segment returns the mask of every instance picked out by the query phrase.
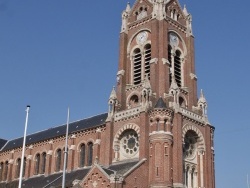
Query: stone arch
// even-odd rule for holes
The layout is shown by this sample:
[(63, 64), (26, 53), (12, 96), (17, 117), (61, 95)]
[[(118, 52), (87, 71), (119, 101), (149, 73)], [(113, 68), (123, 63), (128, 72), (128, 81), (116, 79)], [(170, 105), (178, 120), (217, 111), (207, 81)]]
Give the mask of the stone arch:
[(179, 50), (181, 52), (182, 56), (183, 59), (187, 54), (187, 48), (185, 43), (183, 39), (179, 34), (177, 34), (179, 33), (174, 30), (170, 30), (169, 29), (168, 34), (173, 33), (179, 37), (181, 42), (182, 42), (183, 46), (183, 51), (181, 48), (177, 47), (176, 46), (176, 50)]
[(129, 103), (132, 96), (136, 95), (137, 96), (139, 101), (138, 102), (138, 106), (140, 104), (141, 100), (141, 96), (140, 92), (136, 91), (132, 92), (128, 95), (128, 96), (126, 100), (126, 106), (129, 107)]
[(194, 125), (190, 124), (186, 124), (183, 126), (182, 133), (182, 140), (184, 144), (184, 139), (187, 132), (190, 130), (194, 131), (198, 136), (197, 143), (198, 141), (198, 149), (201, 149), (205, 151), (205, 142), (204, 137), (200, 130)]
[[(131, 50), (131, 44), (134, 39), (137, 35), (139, 33), (143, 31), (148, 31), (146, 32), (151, 33), (151, 30), (147, 28), (142, 28), (144, 29), (141, 29), (133, 35), (132, 36), (129, 40), (127, 48), (127, 54), (130, 54)], [(147, 41), (144, 43), (146, 44), (149, 42)]]
[(60, 149), (61, 149), (62, 152), (64, 147), (63, 146), (59, 146), (55, 148), (54, 151), (54, 157), (58, 156), (57, 155), (57, 150)]
[(181, 93), (178, 94), (178, 99), (179, 105), (181, 101), (179, 101), (179, 98), (182, 98), (184, 103), (185, 103), (185, 107), (186, 107), (188, 106), (188, 102), (185, 96)]
[(78, 143), (77, 148), (77, 152), (81, 151), (80, 150), (80, 146), (83, 144), (87, 145), (88, 142), (84, 141), (82, 141)]
[(140, 128), (137, 124), (131, 123), (124, 125), (123, 127), (118, 130), (116, 134), (114, 139), (114, 143), (118, 142), (119, 139), (122, 134), (125, 130), (131, 129), (135, 131), (138, 135), (139, 138), (140, 136)]

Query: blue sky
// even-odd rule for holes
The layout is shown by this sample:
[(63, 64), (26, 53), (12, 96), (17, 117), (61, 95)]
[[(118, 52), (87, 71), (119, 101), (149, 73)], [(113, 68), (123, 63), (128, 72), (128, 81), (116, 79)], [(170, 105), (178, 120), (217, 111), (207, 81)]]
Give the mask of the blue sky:
[[(80, 119), (102, 113), (107, 111), (107, 103), (110, 92), (115, 83), (118, 63), (119, 35), (121, 20), (121, 12), (125, 7), (128, 0), (107, 0), (103, 1), (83, 0), (68, 1), (64, 0), (27, 0), (23, 1), (11, 0), (0, 0), (0, 113), (1, 125), (0, 138), (10, 139), (22, 136), (25, 120), (25, 109), (27, 104), (31, 105), (28, 133), (32, 133), (66, 123), (67, 107), (70, 106), (71, 112), (71, 122)], [(249, 99), (250, 61), (247, 55), (250, 53), (249, 25), (250, 13), (250, 0), (237, 1), (229, 0), (225, 2), (212, 0), (208, 1), (193, 1), (181, 0), (181, 5), (186, 4), (193, 17), (193, 28), (195, 37), (196, 71), (198, 78), (198, 87), (203, 89), (208, 102), (208, 113), (210, 122), (216, 127), (215, 138), (216, 166), (216, 188), (240, 188), (247, 187), (246, 180), (247, 175), (250, 171), (250, 138)], [(134, 0), (129, 0), (132, 5)]]

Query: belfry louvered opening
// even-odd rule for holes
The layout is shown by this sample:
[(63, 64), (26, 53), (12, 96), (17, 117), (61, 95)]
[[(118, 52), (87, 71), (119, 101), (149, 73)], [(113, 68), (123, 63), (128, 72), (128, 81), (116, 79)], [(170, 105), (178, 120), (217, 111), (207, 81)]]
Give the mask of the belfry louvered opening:
[(133, 69), (134, 68), (133, 72), (134, 76), (133, 74), (134, 78), (134, 85), (140, 84), (141, 82), (141, 59), (142, 57), (140, 49), (139, 50), (138, 48), (134, 50), (133, 61), (134, 61), (134, 65)]
[(150, 67), (151, 53), (151, 45), (149, 44), (148, 43), (145, 47), (145, 76), (148, 76), (148, 79), (150, 79)]
[(174, 73), (177, 85), (180, 87), (181, 87), (182, 83), (181, 76), (182, 78), (181, 71), (181, 60), (180, 55), (181, 57), (181, 52), (177, 50), (176, 53), (175, 57), (174, 58)]
[(172, 80), (172, 69), (171, 71), (172, 67), (172, 55), (171, 54), (172, 48), (169, 44), (168, 46), (168, 60), (170, 64), (169, 65), (169, 81), (171, 84)]

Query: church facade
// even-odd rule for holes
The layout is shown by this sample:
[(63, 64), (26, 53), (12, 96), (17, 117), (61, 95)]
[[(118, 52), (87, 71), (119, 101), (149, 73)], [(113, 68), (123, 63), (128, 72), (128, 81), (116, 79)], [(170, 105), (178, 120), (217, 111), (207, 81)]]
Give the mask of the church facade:
[[(197, 77), (195, 73), (194, 40), (192, 29), (192, 18), (186, 7), (182, 8), (177, 0), (136, 0), (132, 7), (128, 4), (122, 15), (122, 23), (120, 35), (120, 41), (119, 62), (117, 76), (117, 86), (112, 90), (108, 103), (108, 112), (78, 121), (70, 123), (69, 130), (66, 182), (66, 187), (104, 188), (215, 188), (214, 149), (213, 137), (215, 128), (209, 122), (207, 116), (207, 103), (203, 93), (197, 96)], [(33, 134), (27, 136), (22, 184), (23, 188), (61, 187), (64, 156), (66, 125), (64, 125)], [(18, 187), (18, 183), (21, 163), (22, 144), (23, 138), (8, 140), (0, 140), (0, 188)]]

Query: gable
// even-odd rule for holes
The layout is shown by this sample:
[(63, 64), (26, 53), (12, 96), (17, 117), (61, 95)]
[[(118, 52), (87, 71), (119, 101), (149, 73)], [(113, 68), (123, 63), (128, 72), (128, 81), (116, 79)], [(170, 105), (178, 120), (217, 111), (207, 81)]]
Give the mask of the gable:
[(177, 0), (172, 0), (168, 2), (166, 6), (166, 12), (168, 17), (172, 17), (173, 11), (178, 17), (178, 21), (183, 24), (185, 24), (185, 17), (186, 17), (183, 12), (182, 8), (180, 4)]
[(131, 23), (135, 21), (140, 20), (151, 15), (152, 11), (153, 11), (152, 4), (153, 3), (151, 3), (147, 0), (137, 0), (131, 10), (130, 13), (129, 19), (129, 23)]
[(106, 188), (111, 187), (110, 181), (109, 174), (112, 174), (113, 172), (109, 170), (110, 171), (106, 171), (101, 168), (98, 164), (95, 164), (89, 172), (80, 183), (80, 186), (84, 187), (93, 188)]

